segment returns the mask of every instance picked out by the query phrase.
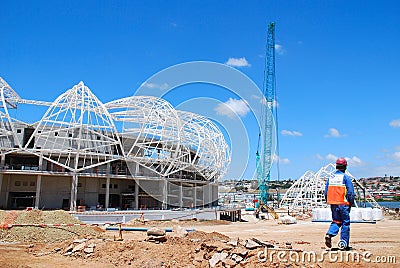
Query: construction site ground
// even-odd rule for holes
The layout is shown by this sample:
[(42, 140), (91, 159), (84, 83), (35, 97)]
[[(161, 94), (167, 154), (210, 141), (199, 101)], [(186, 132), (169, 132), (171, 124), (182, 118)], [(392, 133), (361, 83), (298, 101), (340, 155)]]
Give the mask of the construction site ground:
[[(264, 267), (400, 267), (400, 221), (392, 215), (385, 216), (385, 220), (375, 224), (365, 223), (355, 223), (351, 225), (351, 255), (346, 251), (327, 251), (323, 238), (330, 223), (313, 223), (310, 219), (300, 220), (295, 224), (279, 224), (274, 220), (259, 220), (247, 214), (248, 222), (206, 221), (187, 220), (157, 221), (149, 222), (136, 220), (123, 225), (129, 227), (155, 227), (159, 229), (172, 228), (172, 232), (167, 232), (165, 242), (151, 241), (145, 231), (122, 231), (122, 238), (120, 242), (119, 231), (105, 231), (104, 228), (85, 226), (61, 227), (30, 226), (6, 228), (0, 229), (0, 267), (70, 267), (74, 266), (87, 267)], [(8, 211), (0, 211), (0, 224), (21, 223), (43, 224), (48, 223), (78, 223), (75, 219), (65, 212), (29, 211), (12, 212)], [(313, 251), (317, 259), (307, 259)], [(332, 240), (335, 247), (338, 241), (337, 237)], [(302, 261), (302, 255), (305, 251), (308, 255)], [(367, 258), (355, 257), (356, 253)]]

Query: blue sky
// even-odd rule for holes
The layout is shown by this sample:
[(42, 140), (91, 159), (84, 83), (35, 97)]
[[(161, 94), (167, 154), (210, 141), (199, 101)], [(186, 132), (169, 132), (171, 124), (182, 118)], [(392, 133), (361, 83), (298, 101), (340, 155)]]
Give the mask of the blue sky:
[[(245, 86), (233, 92), (220, 86), (205, 83), (184, 85), (170, 90), (168, 82), (151, 83), (147, 81), (166, 68), (187, 62), (206, 61), (230, 65), (262, 89), (267, 26), (270, 21), (276, 22), (276, 73), (280, 151), (280, 178), (298, 179), (306, 170), (315, 170), (341, 156), (349, 158), (349, 171), (356, 177), (392, 175), (400, 176), (400, 112), (398, 108), (400, 97), (400, 3), (396, 1), (89, 1), (14, 1), (2, 0), (0, 4), (0, 74), (23, 98), (51, 101), (82, 80), (104, 102), (135, 94), (140, 86), (146, 85), (149, 92), (156, 90), (176, 107), (206, 115), (221, 124), (234, 142), (242, 138), (247, 142), (232, 143), (232, 163), (227, 178), (249, 178), (253, 176), (258, 130), (255, 120), (258, 111), (246, 108), (251, 101), (251, 89)], [(40, 120), (40, 113), (16, 111), (14, 116), (27, 121)], [(272, 170), (272, 179), (277, 178), (275, 166)], [(233, 115), (227, 111), (230, 106), (238, 115)]]

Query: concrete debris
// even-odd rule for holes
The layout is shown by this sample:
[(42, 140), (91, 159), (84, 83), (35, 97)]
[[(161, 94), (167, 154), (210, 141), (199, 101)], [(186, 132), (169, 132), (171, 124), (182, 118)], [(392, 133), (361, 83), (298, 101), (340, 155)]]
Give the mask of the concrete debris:
[(229, 245), (235, 247), (237, 247), (239, 242), (238, 239), (236, 240), (232, 240), (226, 243)]
[(93, 253), (94, 252), (94, 248), (92, 247), (88, 247), (84, 249), (84, 253), (89, 254)]
[(86, 245), (84, 241), (83, 243), (81, 243), (76, 246), (72, 249), (72, 253), (83, 250), (84, 249)]
[(42, 256), (49, 255), (55, 252), (51, 251), (48, 251), (50, 252), (44, 252), (35, 254), (35, 256), (39, 257)]
[(245, 247), (248, 249), (255, 249), (259, 247), (260, 247), (262, 246), (258, 243), (252, 240), (246, 240)]
[(178, 225), (178, 227), (177, 225), (174, 229), (174, 233), (177, 235), (175, 236), (182, 237), (186, 236), (188, 232), (187, 233), (186, 229)]
[(228, 255), (229, 254), (224, 252), (220, 253), (218, 252), (214, 254), (209, 261), (210, 267), (215, 267), (218, 263), (218, 262), (222, 261), (226, 259)]
[[(245, 240), (231, 239), (219, 233), (207, 233), (199, 231), (189, 232), (188, 237), (171, 237), (164, 235), (150, 235), (144, 240), (131, 240), (116, 242), (109, 239), (83, 238), (72, 240), (68, 243), (59, 244), (54, 247), (47, 247), (41, 252), (33, 253), (37, 256), (41, 256), (49, 254), (58, 254), (66, 257), (90, 259), (95, 260), (102, 258), (114, 266), (127, 267), (178, 267), (176, 261), (176, 256), (180, 256), (182, 267), (258, 267), (259, 262), (257, 254), (266, 245), (273, 247), (278, 250), (288, 250), (287, 246), (291, 246), (291, 242), (283, 243), (281, 248), (277, 241), (261, 241), (256, 238)], [(157, 260), (157, 258), (143, 259), (144, 255), (151, 254), (169, 255), (168, 259)], [(143, 256), (136, 260), (134, 256)], [(282, 267), (280, 266), (275, 266), (271, 263), (272, 267)], [(153, 243), (161, 245), (153, 245)]]
[(225, 268), (226, 267), (236, 267), (237, 263), (237, 262), (232, 259), (228, 258), (227, 258), (222, 261), (222, 262)]
[(278, 221), (278, 224), (295, 224), (297, 223), (297, 219), (288, 215), (287, 215), (280, 217)]
[(244, 258), (241, 256), (237, 254), (232, 254), (231, 257), (231, 259), (235, 261), (237, 263), (241, 262), (241, 260), (242, 262)]
[(233, 250), (232, 253), (233, 254), (240, 255), (238, 256), (246, 257), (248, 255), (248, 251), (244, 249), (238, 248), (237, 248)]
[(274, 248), (274, 245), (268, 242), (262, 241), (258, 239), (254, 238), (252, 238), (253, 241), (265, 247), (270, 248)]
[(72, 250), (74, 247), (74, 245), (72, 244), (68, 246), (64, 251), (66, 253), (72, 251)]
[(85, 238), (81, 238), (83, 239), (76, 239), (72, 242), (75, 243), (76, 243), (80, 244), (87, 241), (89, 239)]
[(232, 247), (226, 243), (225, 243), (221, 241), (205, 241), (207, 242), (202, 243), (202, 248), (205, 248), (209, 250), (216, 250), (217, 252), (228, 251), (232, 249)]
[[(83, 238), (84, 239), (77, 239), (75, 240), (64, 249), (58, 247), (53, 250), (55, 252), (61, 251), (63, 256), (82, 256), (83, 252), (87, 258), (88, 257), (94, 252), (96, 246), (96, 242), (99, 242), (104, 240)], [(79, 244), (77, 243), (80, 242)]]
[(91, 243), (86, 246), (89, 248), (95, 248), (96, 246), (96, 244), (95, 243)]

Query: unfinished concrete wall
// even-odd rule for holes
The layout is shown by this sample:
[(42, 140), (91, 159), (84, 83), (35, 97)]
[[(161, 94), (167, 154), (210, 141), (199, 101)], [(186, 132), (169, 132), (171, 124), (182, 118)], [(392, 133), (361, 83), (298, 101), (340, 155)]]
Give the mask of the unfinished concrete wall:
[[(71, 186), (71, 177), (65, 176), (42, 176), (42, 183), (40, 196), (39, 209), (53, 208), (52, 209), (58, 208), (62, 208), (67, 209), (70, 203), (62, 200), (70, 200)], [(67, 202), (65, 203), (63, 208), (63, 206), (63, 202)]]

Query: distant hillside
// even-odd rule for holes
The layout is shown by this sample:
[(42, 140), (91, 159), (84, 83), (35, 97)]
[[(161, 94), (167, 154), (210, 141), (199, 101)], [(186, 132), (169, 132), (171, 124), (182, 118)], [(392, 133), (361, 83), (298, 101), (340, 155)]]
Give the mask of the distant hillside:
[(374, 196), (377, 201), (389, 200), (394, 201), (400, 201), (400, 177), (388, 176), (390, 177), (379, 177), (363, 178), (359, 179), (360, 183)]

